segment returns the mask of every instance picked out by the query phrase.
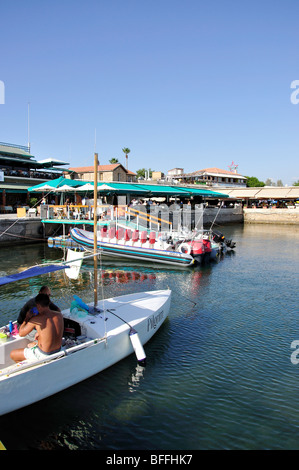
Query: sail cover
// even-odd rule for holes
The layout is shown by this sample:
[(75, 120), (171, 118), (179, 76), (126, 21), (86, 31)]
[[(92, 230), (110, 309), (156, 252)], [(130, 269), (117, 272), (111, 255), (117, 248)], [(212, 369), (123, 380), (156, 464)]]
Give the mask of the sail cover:
[(28, 269), (19, 273), (14, 274), (6, 276), (0, 278), (0, 286), (3, 285), (31, 277), (37, 276), (51, 272), (68, 268), (71, 266), (59, 265), (48, 265), (46, 266), (36, 266)]

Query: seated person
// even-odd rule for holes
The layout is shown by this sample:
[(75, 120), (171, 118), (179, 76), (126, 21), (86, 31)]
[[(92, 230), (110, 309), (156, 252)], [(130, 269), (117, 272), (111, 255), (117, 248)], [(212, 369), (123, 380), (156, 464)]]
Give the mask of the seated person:
[[(24, 322), (27, 312), (33, 308), (34, 307), (36, 307), (35, 301), (35, 297), (27, 301), (20, 311), (17, 321), (18, 325), (20, 326)], [(39, 292), (40, 293), (47, 294), (50, 298), (51, 294), (51, 289), (47, 286), (42, 286)], [(50, 300), (50, 304), (49, 306), (51, 310), (54, 310), (59, 312), (61, 311), (58, 306), (57, 306), (52, 302)]]
[(33, 343), (31, 343), (24, 349), (16, 349), (11, 351), (10, 355), (11, 359), (17, 362), (27, 359), (31, 361), (44, 359), (49, 357), (49, 355), (59, 352), (61, 348), (64, 325), (63, 317), (61, 313), (50, 309), (50, 300), (47, 294), (38, 294), (35, 299), (35, 303), (39, 314), (35, 314), (30, 311), (27, 312), (26, 317), (19, 329), (19, 335), (22, 337), (27, 336), (35, 328), (37, 332), (35, 336), (37, 340)]

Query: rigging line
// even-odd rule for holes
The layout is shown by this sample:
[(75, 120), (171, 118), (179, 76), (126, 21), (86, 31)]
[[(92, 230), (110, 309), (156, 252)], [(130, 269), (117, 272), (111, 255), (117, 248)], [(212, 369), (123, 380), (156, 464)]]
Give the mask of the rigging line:
[(118, 318), (130, 327), (130, 329), (133, 329), (133, 327), (125, 320), (116, 314), (111, 310), (109, 309), (107, 309), (105, 310)]
[(18, 234), (9, 233), (3, 232), (1, 232), (0, 236), (6, 233), (7, 236), (15, 237), (20, 238), (31, 240), (40, 241), (46, 240), (46, 238), (34, 237), (30, 237)]
[[(209, 232), (212, 233), (212, 229), (213, 225), (218, 225), (220, 224), (216, 224), (216, 220), (220, 211), (223, 206), (224, 202), (222, 202), (218, 209), (218, 210), (210, 227)], [(194, 229), (194, 233), (192, 237), (191, 236), (191, 241), (197, 235), (198, 231), (198, 229), (196, 232), (196, 228), (197, 226), (199, 221), (204, 219), (203, 218), (204, 212), (206, 208), (205, 207), (202, 213), (202, 216), (198, 222), (197, 222), (195, 227)]]
[(222, 203), (221, 203), (214, 219), (214, 220), (211, 225), (210, 230), (212, 230), (212, 228), (215, 222), (222, 207), (224, 203), (222, 200)]
[(11, 228), (20, 220), (18, 219), (16, 219), (7, 229), (0, 234), (0, 237), (3, 235)]
[[(104, 286), (103, 273), (102, 258), (102, 254), (103, 250), (101, 250), (95, 254), (99, 256), (98, 257), (100, 262), (101, 286), (101, 291), (102, 303), (104, 320), (105, 328), (105, 336), (107, 335), (106, 326), (106, 312), (104, 298)], [(96, 229), (97, 231), (97, 226)], [(97, 194), (98, 196), (98, 193)]]
[[(0, 237), (5, 234), (8, 230), (14, 226), (15, 224), (24, 219), (26, 219), (26, 216), (22, 216), (24, 217), (21, 217), (15, 220), (5, 231), (0, 234)], [(33, 207), (33, 208), (39, 204), (42, 200), (44, 198), (41, 198)], [(53, 191), (48, 191), (50, 192), (46, 194), (46, 196), (51, 192)]]
[[(39, 204), (40, 206), (41, 201), (51, 193), (56, 191), (53, 188), (46, 193), (44, 197), (40, 198), (32, 207), (32, 208), (36, 208)], [(26, 216), (24, 216), (17, 219), (13, 222), (11, 226), (8, 227), (5, 231), (0, 234), (0, 238), (3, 235), (12, 227), (18, 222), (24, 219), (26, 219)], [(70, 175), (75, 172), (73, 171)], [(57, 189), (59, 189), (58, 187)]]
[(187, 297), (180, 294), (180, 296), (184, 298), (184, 299), (189, 301), (190, 302), (194, 304), (194, 306), (197, 305), (197, 302), (192, 301), (192, 300)]
[[(6, 232), (18, 222), (24, 219), (26, 219), (26, 215), (15, 220), (5, 231), (0, 234), (0, 237), (6, 233)], [(42, 200), (50, 194), (51, 193), (56, 191), (53, 189), (52, 189), (46, 193), (46, 195), (38, 200), (35, 205), (32, 206), (32, 208), (34, 208), (40, 204)], [(74, 172), (74, 170), (71, 174), (70, 172), (70, 177)], [(59, 189), (58, 187), (57, 189)]]

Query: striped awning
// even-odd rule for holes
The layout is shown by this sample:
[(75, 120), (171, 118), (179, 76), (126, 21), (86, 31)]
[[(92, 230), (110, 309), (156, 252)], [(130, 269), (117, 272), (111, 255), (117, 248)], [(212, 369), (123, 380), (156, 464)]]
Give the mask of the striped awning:
[(292, 187), (258, 187), (254, 188), (243, 188), (230, 189), (226, 191), (230, 198), (243, 199), (292, 199), (299, 198), (299, 188)]
[(270, 187), (265, 188), (265, 187), (260, 189), (260, 190), (255, 197), (255, 198), (266, 199), (278, 199), (289, 198), (288, 193), (289, 195), (290, 189), (290, 188)]

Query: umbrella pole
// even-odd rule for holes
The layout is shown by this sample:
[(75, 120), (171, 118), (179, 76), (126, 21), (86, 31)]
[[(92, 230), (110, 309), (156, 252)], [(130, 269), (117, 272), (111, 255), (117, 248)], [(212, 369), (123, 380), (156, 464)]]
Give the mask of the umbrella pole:
[(96, 256), (97, 250), (97, 182), (98, 160), (98, 155), (96, 152), (94, 155), (94, 305), (96, 308), (97, 304), (97, 282), (98, 278), (97, 271), (97, 254)]

